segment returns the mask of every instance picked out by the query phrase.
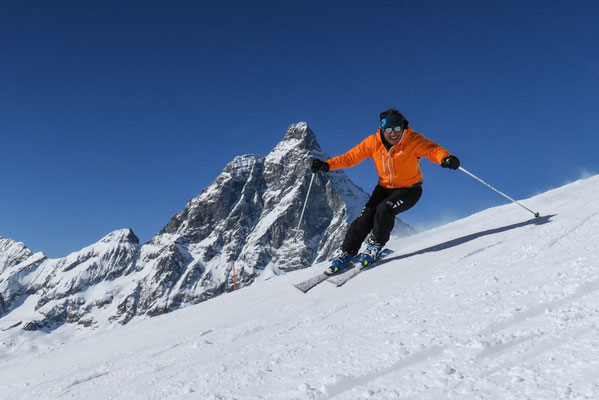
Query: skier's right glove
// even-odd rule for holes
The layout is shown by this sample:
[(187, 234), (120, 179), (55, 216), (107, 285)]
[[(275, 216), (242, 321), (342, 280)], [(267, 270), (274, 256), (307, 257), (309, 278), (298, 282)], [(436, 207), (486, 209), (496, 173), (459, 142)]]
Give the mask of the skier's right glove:
[(328, 172), (330, 168), (329, 164), (323, 161), (318, 159), (314, 159), (311, 166), (311, 171), (314, 173), (318, 173), (316, 172), (321, 171)]

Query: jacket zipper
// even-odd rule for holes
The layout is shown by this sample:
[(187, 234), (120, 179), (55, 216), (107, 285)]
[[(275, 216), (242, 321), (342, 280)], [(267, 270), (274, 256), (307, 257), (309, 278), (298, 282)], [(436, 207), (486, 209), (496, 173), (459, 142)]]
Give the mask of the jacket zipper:
[[(390, 188), (393, 188), (392, 178), (392, 174), (390, 158), (390, 154), (392, 149), (399, 144), (400, 144), (403, 139), (405, 135), (405, 132), (402, 132), (402, 135), (399, 142), (395, 145), (391, 146), (388, 150), (386, 149), (388, 157), (387, 158), (387, 165), (389, 172), (389, 180)], [(384, 152), (382, 155), (382, 159), (383, 171), (384, 173)]]
[[(389, 173), (389, 180), (390, 188), (393, 188), (392, 177), (392, 172), (390, 158), (390, 151), (392, 148), (391, 146), (391, 149), (387, 150), (387, 165)], [(384, 152), (383, 154), (383, 171), (384, 169)]]

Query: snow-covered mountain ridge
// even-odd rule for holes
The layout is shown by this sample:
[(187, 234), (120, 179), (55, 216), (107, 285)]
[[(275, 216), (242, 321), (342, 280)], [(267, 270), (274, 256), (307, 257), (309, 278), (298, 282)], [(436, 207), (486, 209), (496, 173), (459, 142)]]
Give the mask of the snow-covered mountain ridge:
[(514, 204), (496, 207), (435, 229), (388, 243), (396, 253), (387, 261), (338, 288), (325, 282), (304, 295), (291, 285), (325, 268), (324, 263), (270, 279), (182, 310), (117, 327), (107, 332), (74, 329), (68, 324), (51, 333), (0, 331), (0, 399), (110, 398), (277, 399), (599, 399), (599, 243), (599, 175), (548, 192), (521, 202), (543, 215), (536, 219)]
[[(142, 245), (131, 229), (123, 229), (108, 234), (98, 242), (60, 259), (47, 259), (43, 253), (34, 254), (23, 244), (0, 237), (0, 327), (12, 326), (16, 329), (49, 331), (70, 323), (93, 328), (112, 323), (126, 323), (137, 316), (154, 316), (209, 299), (232, 290), (234, 286), (232, 268), (236, 264), (236, 287), (243, 287), (285, 272), (305, 267), (330, 257), (340, 245), (347, 226), (360, 212), (369, 196), (340, 171), (316, 175), (300, 231), (295, 231), (312, 173), (309, 168), (312, 158), (327, 158), (307, 123), (297, 123), (289, 127), (283, 140), (266, 156), (250, 154), (236, 157), (224, 169), (214, 182), (193, 199), (150, 241)], [(411, 229), (397, 218), (398, 232), (411, 233)]]

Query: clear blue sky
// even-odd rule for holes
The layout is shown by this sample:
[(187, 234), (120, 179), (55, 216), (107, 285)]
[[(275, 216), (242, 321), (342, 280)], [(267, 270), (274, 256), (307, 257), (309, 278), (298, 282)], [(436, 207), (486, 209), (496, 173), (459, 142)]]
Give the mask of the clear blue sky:
[[(32, 249), (57, 258), (90, 244), (115, 229), (131, 227), (145, 243), (221, 172), (233, 156), (250, 153), (266, 154), (282, 139), (289, 124), (305, 120), (313, 128), (323, 149), (331, 155), (342, 154), (376, 129), (379, 111), (396, 106), (410, 119), (413, 128), (459, 156), (464, 167), (517, 199), (525, 198), (599, 171), (597, 156), (599, 123), (599, 2), (595, 1), (149, 1), (3, 1), (0, 8), (0, 235), (23, 242)], [(445, 170), (424, 160), (425, 189), (421, 202), (402, 217), (411, 224), (422, 227), (461, 217), (506, 201), (462, 172)], [(348, 171), (350, 178), (370, 192), (377, 180), (373, 165), (368, 161)], [(560, 210), (538, 210), (551, 214)]]

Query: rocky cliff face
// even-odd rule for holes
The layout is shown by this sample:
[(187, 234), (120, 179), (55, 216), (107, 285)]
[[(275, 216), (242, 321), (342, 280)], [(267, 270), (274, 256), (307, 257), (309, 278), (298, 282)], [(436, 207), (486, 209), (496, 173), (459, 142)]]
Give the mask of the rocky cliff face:
[[(8, 326), (20, 326), (27, 330), (36, 330), (42, 328), (50, 329), (68, 322), (88, 326), (97, 321), (90, 315), (97, 309), (109, 305), (119, 291), (119, 286), (112, 284), (118, 278), (125, 277), (133, 271), (139, 256), (140, 247), (138, 238), (128, 228), (110, 234), (103, 238), (99, 242), (61, 259), (48, 259), (41, 253), (33, 253), (27, 251), (28, 255), (11, 268), (3, 270), (0, 274), (0, 292), (5, 308), (0, 322), (8, 322)], [(0, 327), (6, 329), (3, 323)]]
[(17, 242), (6, 238), (0, 237), (0, 317), (6, 313), (17, 297), (25, 293), (25, 288), (20, 284), (19, 277), (31, 270), (38, 264), (46, 258), (42, 253), (35, 254), (28, 249), (23, 243)]
[(139, 314), (158, 315), (185, 305), (199, 302), (231, 290), (233, 286), (232, 266), (235, 262), (238, 288), (287, 271), (305, 267), (331, 256), (340, 245), (349, 221), (358, 215), (368, 196), (341, 172), (316, 175), (300, 230), (296, 231), (311, 176), (309, 165), (314, 157), (326, 158), (310, 128), (304, 122), (289, 127), (284, 139), (266, 157), (259, 155), (246, 155), (237, 157), (227, 165), (219, 177), (197, 197), (191, 200), (150, 242), (143, 246), (138, 264), (142, 266), (146, 274), (121, 302), (116, 320), (124, 322)]
[[(0, 237), (0, 317), (0, 329), (19, 326), (25, 329), (52, 329), (65, 323), (76, 323), (86, 326), (97, 326), (112, 322), (126, 323), (136, 316), (154, 316), (219, 295), (233, 288), (232, 266), (235, 262), (237, 286), (242, 287), (255, 281), (307, 266), (330, 257), (340, 245), (348, 225), (360, 212), (369, 196), (339, 171), (315, 175), (302, 224), (296, 229), (312, 175), (308, 168), (313, 158), (327, 159), (306, 123), (290, 126), (283, 140), (267, 156), (247, 155), (237, 157), (225, 167), (220, 176), (198, 196), (190, 201), (155, 237), (142, 246), (130, 229), (115, 231), (97, 243), (61, 259), (49, 260), (41, 253), (34, 254), (22, 244)], [(399, 231), (410, 232), (410, 228), (398, 220)]]

